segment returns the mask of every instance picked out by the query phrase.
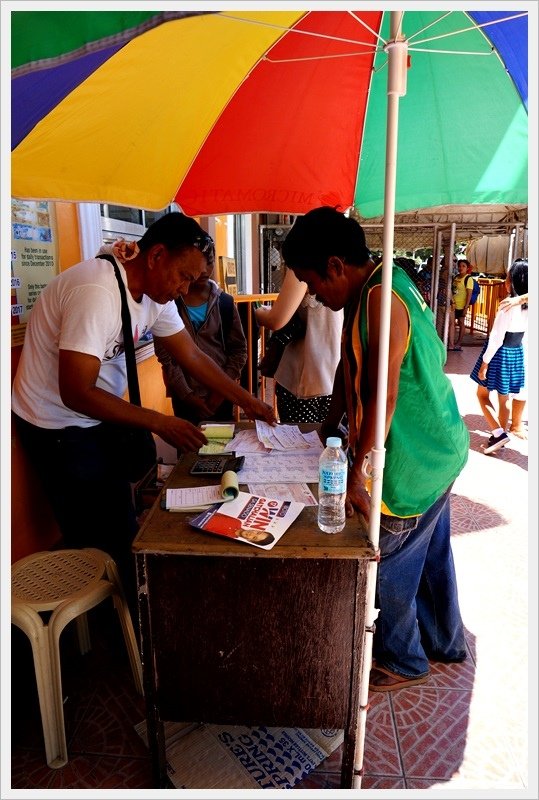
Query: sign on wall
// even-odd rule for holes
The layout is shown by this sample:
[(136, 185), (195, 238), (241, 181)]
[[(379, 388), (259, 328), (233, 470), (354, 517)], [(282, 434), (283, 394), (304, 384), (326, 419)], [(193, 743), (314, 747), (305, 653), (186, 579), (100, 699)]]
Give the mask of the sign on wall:
[(219, 256), (219, 261), (218, 282), (223, 289), (232, 295), (238, 295), (236, 268), (236, 263), (235, 259), (223, 256)]
[(12, 199), (11, 232), (11, 334), (12, 346), (22, 344), (26, 325), (33, 306), (41, 291), (58, 272), (58, 256), (57, 231), (54, 204), (47, 201), (27, 201)]

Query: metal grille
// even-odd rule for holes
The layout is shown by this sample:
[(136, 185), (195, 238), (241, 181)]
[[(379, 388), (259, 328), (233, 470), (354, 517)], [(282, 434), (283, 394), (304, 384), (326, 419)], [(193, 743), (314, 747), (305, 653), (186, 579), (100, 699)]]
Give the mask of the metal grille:
[(266, 293), (278, 293), (280, 290), (285, 270), (281, 252), (283, 242), (292, 225), (277, 225), (266, 225), (260, 226), (260, 247), (261, 269), (261, 292)]

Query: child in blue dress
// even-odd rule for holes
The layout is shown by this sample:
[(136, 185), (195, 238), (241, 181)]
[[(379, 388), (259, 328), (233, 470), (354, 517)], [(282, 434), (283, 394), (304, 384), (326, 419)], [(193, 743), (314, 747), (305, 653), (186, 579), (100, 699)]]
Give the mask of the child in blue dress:
[[(485, 419), (491, 430), (491, 434), (484, 452), (488, 454), (494, 452), (507, 444), (511, 440), (506, 430), (508, 426), (511, 407), (511, 395), (518, 394), (525, 384), (525, 365), (522, 341), (527, 328), (527, 303), (512, 306), (509, 311), (498, 310), (488, 339), (474, 367), (470, 376), (478, 384), (477, 395)], [(506, 288), (511, 297), (521, 296), (528, 293), (528, 261), (520, 259), (513, 262), (506, 276)], [(496, 412), (490, 396), (494, 390), (498, 395), (498, 412)]]

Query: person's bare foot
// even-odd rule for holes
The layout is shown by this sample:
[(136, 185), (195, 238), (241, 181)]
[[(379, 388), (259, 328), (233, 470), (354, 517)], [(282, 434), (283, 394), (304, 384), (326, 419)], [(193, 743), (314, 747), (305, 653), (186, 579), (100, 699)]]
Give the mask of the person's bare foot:
[(524, 427), (520, 426), (516, 427), (510, 427), (509, 432), (518, 438), (525, 440), (528, 438), (527, 431)]

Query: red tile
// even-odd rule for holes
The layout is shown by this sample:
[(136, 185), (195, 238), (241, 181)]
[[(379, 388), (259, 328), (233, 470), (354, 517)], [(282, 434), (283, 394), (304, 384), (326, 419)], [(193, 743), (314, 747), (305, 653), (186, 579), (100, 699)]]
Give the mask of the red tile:
[(117, 758), (106, 756), (95, 756), (77, 755), (71, 759), (65, 767), (58, 770), (54, 770), (52, 779), (49, 785), (49, 789), (65, 789), (69, 788), (90, 789), (148, 789), (152, 787), (151, 768), (149, 759)]
[(389, 696), (382, 693), (369, 693), (369, 707), (367, 712), (364, 751), (363, 770), (363, 776), (371, 775), (402, 776), (402, 767), (400, 759), (398, 743)]
[(449, 688), (460, 689), (466, 691), (471, 691), (474, 685), (476, 666), (469, 655), (466, 660), (460, 663), (450, 663), (430, 662), (430, 675), (429, 686), (445, 688)]
[(11, 789), (44, 789), (48, 787), (53, 777), (53, 771), (46, 764), (44, 748), (37, 750), (30, 750), (19, 747), (12, 748), (11, 783)]
[(414, 687), (394, 693), (392, 699), (396, 727), (403, 763), (405, 777), (429, 777), (446, 780), (456, 773), (462, 764), (466, 743), (471, 694), (470, 692), (422, 687)]
[(292, 788), (297, 789), (340, 789), (340, 775), (332, 772), (326, 772), (314, 771)]
[(361, 790), (383, 790), (404, 789), (406, 788), (404, 780), (399, 778), (385, 777), (380, 777), (365, 775), (362, 780), (361, 785)]

